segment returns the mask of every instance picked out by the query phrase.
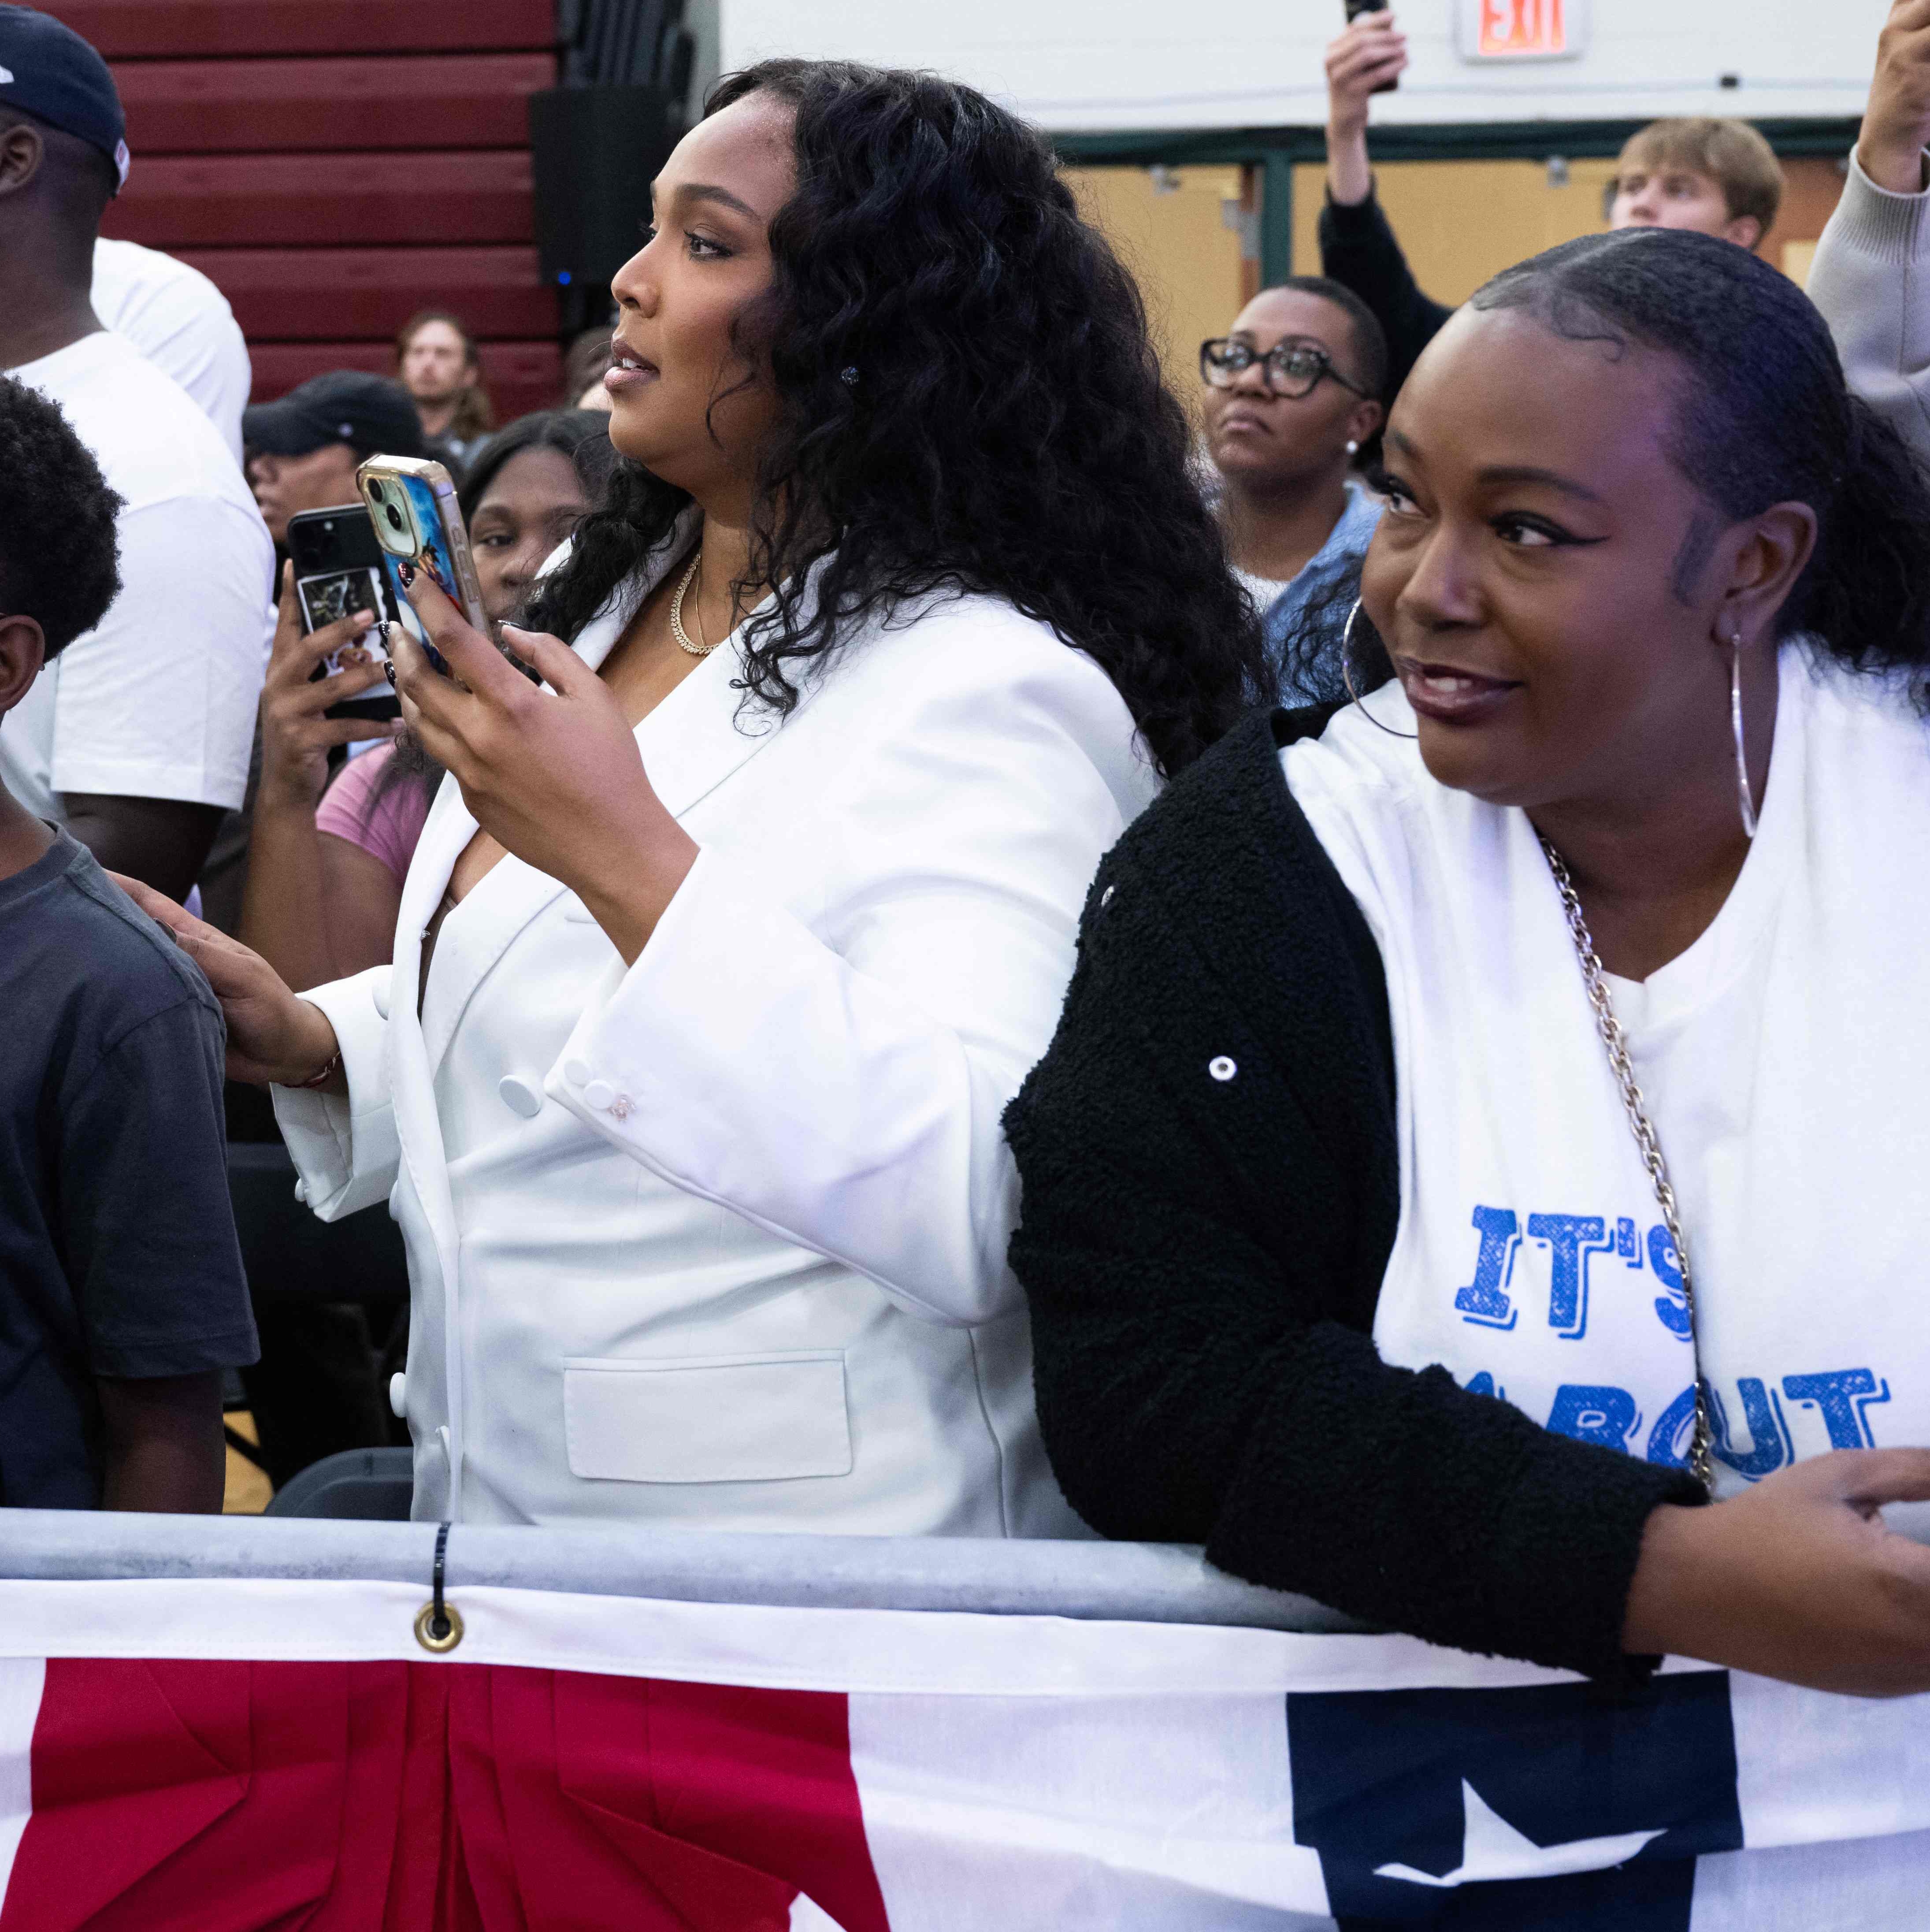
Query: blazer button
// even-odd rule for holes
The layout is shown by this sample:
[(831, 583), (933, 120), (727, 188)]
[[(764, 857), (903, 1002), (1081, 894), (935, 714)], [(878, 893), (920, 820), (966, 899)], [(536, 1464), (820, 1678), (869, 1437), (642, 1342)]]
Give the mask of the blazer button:
[(499, 1096), (511, 1111), (524, 1118), (535, 1118), (541, 1111), (544, 1100), (540, 1089), (526, 1078), (513, 1074), (505, 1076), (499, 1083)]
[(399, 1419), (406, 1415), (406, 1372), (398, 1372), (391, 1376), (388, 1384), (388, 1398), (392, 1414)]
[(1215, 1081), (1224, 1083), (1233, 1080), (1238, 1071), (1236, 1062), (1229, 1057), (1220, 1054), (1209, 1061), (1208, 1070), (1209, 1075)]
[(583, 1086), (590, 1078), (590, 1068), (586, 1062), (580, 1058), (573, 1058), (565, 1063), (563, 1070), (565, 1078), (574, 1085)]
[(608, 1110), (616, 1096), (616, 1090), (607, 1080), (598, 1079), (589, 1082), (583, 1089), (584, 1102), (589, 1106), (598, 1110)]

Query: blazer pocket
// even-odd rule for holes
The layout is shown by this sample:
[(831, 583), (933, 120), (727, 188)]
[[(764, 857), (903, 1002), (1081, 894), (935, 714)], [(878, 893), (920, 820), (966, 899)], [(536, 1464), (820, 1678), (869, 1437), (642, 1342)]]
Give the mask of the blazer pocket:
[(622, 1358), (566, 1360), (563, 1364), (565, 1436), (569, 1471), (580, 1478), (668, 1484), (772, 1480), (846, 1475), (853, 1466), (842, 1352), (826, 1350), (718, 1357)]

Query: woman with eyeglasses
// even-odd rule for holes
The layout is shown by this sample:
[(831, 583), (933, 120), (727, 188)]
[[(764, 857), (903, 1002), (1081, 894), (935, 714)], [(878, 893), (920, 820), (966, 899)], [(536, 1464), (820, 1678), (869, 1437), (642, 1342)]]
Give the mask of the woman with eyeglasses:
[[(1740, 248), (1700, 235), (1637, 228), (1569, 243), (1479, 290), (1422, 354), (1390, 416), (1380, 484), (1388, 505), (1366, 557), (1353, 628), (1359, 703), (1242, 725), (1142, 816), (1100, 869), (1059, 1035), (1007, 1117), (1025, 1188), (1013, 1261), (1032, 1300), (1042, 1432), (1068, 1498), (1108, 1534), (1199, 1543), (1224, 1568), (1434, 1642), (1629, 1682), (1671, 1653), (1821, 1689), (1876, 1695), (1930, 1690), (1930, 1551), (1885, 1527), (1881, 1505), (1930, 1498), (1930, 1348), (1922, 1288), (1930, 1207), (1930, 484), (1893, 430), (1849, 393), (1824, 322), (1796, 286)], [(1920, 1924), (1921, 1864), (1905, 1914), (1817, 1903), (1806, 1924)], [(1575, 1912), (1537, 1924), (1623, 1924), (1578, 1879)]]
[(1200, 345), (1206, 451), (1218, 476), (1218, 508), (1234, 572), (1263, 618), (1267, 650), (1290, 704), (1338, 696), (1338, 623), (1321, 626), (1321, 644), (1301, 662), (1287, 662), (1287, 645), (1309, 604), (1332, 601), (1324, 595), (1364, 553), (1380, 513), (1378, 502), (1353, 472), (1356, 457), (1380, 429), (1387, 349), (1379, 322), (1350, 290), (1320, 278), (1299, 277), (1261, 292), (1239, 315), (1229, 335)]

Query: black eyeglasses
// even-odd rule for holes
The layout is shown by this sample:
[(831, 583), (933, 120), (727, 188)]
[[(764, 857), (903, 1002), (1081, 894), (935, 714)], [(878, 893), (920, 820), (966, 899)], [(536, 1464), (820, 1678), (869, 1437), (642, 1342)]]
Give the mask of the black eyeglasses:
[(1323, 379), (1329, 379), (1359, 396), (1370, 397), (1370, 391), (1340, 373), (1324, 346), (1309, 338), (1283, 339), (1262, 356), (1252, 345), (1236, 338), (1208, 339), (1200, 346), (1200, 367), (1202, 379), (1209, 387), (1230, 388), (1242, 374), (1259, 362), (1263, 365), (1263, 378), (1269, 392), (1289, 399), (1301, 399), (1311, 394)]

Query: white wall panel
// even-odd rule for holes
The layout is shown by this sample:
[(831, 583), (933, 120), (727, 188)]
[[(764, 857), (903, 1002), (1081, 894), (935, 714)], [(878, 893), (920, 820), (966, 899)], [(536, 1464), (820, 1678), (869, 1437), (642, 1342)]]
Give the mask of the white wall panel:
[[(1321, 50), (1343, 22), (1338, 0), (722, 0), (722, 56), (727, 68), (781, 52), (934, 69), (978, 85), (1034, 121), (1059, 131), (1316, 124), (1325, 118)], [(1593, 45), (1581, 59), (1507, 66), (1464, 62), (1456, 52), (1452, 0), (1410, 0), (1397, 8), (1414, 57), (1399, 92), (1375, 103), (1376, 120), (1390, 124), (1601, 118), (1710, 112), (1752, 117), (1859, 114), (1887, 0), (1593, 0)]]

